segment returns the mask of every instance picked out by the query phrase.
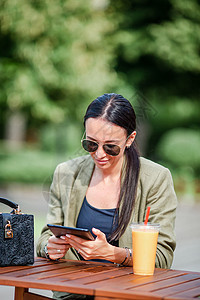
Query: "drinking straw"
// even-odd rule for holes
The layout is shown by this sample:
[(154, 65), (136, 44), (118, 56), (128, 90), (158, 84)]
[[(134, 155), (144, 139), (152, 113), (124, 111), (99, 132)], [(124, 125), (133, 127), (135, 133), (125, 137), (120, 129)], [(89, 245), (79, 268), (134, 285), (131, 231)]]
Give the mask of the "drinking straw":
[(145, 219), (144, 225), (147, 225), (148, 220), (149, 216), (150, 210), (151, 207), (149, 207), (151, 206), (147, 207), (147, 211)]

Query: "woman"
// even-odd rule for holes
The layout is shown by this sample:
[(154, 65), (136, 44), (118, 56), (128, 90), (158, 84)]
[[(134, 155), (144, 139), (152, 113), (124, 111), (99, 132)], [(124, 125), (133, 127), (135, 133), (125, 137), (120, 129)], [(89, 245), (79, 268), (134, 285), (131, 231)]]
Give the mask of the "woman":
[(104, 94), (93, 101), (87, 109), (84, 119), (85, 132), (82, 141), (82, 146), (90, 155), (80, 157), (61, 164), (56, 169), (51, 187), (51, 194), (47, 222), (73, 227), (89, 228), (95, 237), (95, 241), (86, 241), (80, 238), (69, 235), (58, 239), (45, 227), (38, 242), (37, 251), (38, 255), (43, 256), (47, 255), (52, 259), (58, 259), (64, 257), (68, 259), (102, 260), (127, 266), (132, 266), (131, 250), (132, 240), (130, 224), (134, 222), (144, 222), (147, 206), (151, 206), (149, 222), (159, 223), (161, 227), (159, 235), (156, 257), (156, 267), (165, 268), (170, 268), (172, 262), (175, 245), (174, 227), (176, 207), (177, 203), (172, 180), (169, 170), (144, 158), (139, 157), (135, 146), (136, 128), (136, 118), (135, 113), (129, 101), (119, 94)]

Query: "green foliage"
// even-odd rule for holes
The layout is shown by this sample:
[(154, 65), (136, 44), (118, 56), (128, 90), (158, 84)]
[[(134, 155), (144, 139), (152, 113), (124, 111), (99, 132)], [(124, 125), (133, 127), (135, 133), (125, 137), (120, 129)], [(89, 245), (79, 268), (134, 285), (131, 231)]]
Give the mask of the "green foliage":
[[(200, 89), (200, 58), (199, 54), (200, 44), (200, 3), (196, 0), (168, 0), (158, 1), (154, 0), (150, 2), (146, 0), (140, 1), (131, 1), (111, 0), (110, 14), (118, 20), (118, 30), (114, 33), (113, 37), (116, 47), (116, 69), (119, 74), (123, 73), (123, 79), (129, 86), (133, 86), (143, 94), (146, 99), (147, 106), (142, 101), (135, 99), (136, 106), (140, 106), (140, 111), (144, 112), (142, 122), (147, 123), (151, 129), (151, 133), (149, 137), (149, 143), (146, 148), (148, 157), (156, 159), (158, 155), (156, 152), (156, 146), (163, 134), (174, 127), (199, 128), (199, 115), (200, 105), (199, 101)], [(161, 158), (163, 153), (159, 153)]]
[(153, 42), (149, 47), (148, 51), (151, 53), (155, 53), (156, 56), (170, 65), (173, 66), (174, 70), (197, 72), (200, 72), (200, 61), (199, 54), (200, 34), (199, 27), (200, 17), (200, 13), (199, 6), (196, 0), (188, 1), (173, 0), (172, 3), (173, 7), (173, 11), (171, 14), (171, 20), (163, 22), (162, 25), (152, 24), (148, 29)]
[(162, 158), (164, 160), (170, 163), (174, 167), (182, 169), (188, 168), (193, 169), (196, 175), (200, 175), (200, 135), (199, 131), (194, 130), (190, 129), (180, 128), (176, 128), (178, 129), (173, 129), (169, 131), (165, 134), (163, 136), (160, 140), (158, 146), (158, 152)]
[(113, 28), (112, 23), (106, 19), (103, 10), (97, 8), (88, 0), (79, 2), (71, 0), (65, 1), (31, 1), (21, 0), (17, 1), (10, 0), (0, 2), (0, 13), (1, 31), (0, 36), (1, 42), (7, 49), (1, 49), (1, 85), (0, 106), (6, 105), (9, 110), (23, 110), (28, 114), (30, 124), (33, 119), (40, 121), (47, 121), (59, 123), (70, 116), (79, 119), (84, 101), (89, 101), (111, 86), (116, 79), (115, 73), (109, 69), (112, 58), (106, 36)]
[(60, 154), (63, 155), (63, 154), (72, 153), (77, 149), (81, 148), (81, 142), (80, 144), (81, 136), (81, 130), (83, 130), (76, 125), (78, 124), (72, 124), (74, 123), (64, 124), (66, 123), (58, 125), (53, 124), (44, 126), (41, 130), (40, 133), (40, 146), (43, 151)]
[(198, 125), (199, 121), (199, 102), (197, 101), (191, 101), (188, 97), (188, 99), (172, 97), (164, 105), (161, 101), (157, 103), (156, 104), (157, 114), (155, 115), (150, 114), (151, 122), (151, 123), (154, 127), (157, 132), (157, 133), (162, 134), (164, 130), (165, 131), (170, 129), (173, 128), (181, 126), (186, 128), (191, 126), (191, 124), (196, 124), (196, 126)]
[[(186, 163), (199, 172), (194, 165), (199, 161), (192, 151), (192, 146), (184, 145), (187, 154), (181, 155), (182, 131), (174, 131), (176, 127), (185, 130), (194, 128), (195, 132), (199, 129), (200, 61), (199, 51), (200, 47), (200, 5), (198, 0), (151, 0), (134, 1), (122, 0), (86, 0), (82, 1), (70, 0), (33, 0), (6, 0), (0, 2), (0, 41), (1, 45), (0, 54), (0, 137), (3, 138), (7, 120), (7, 116), (16, 111), (22, 112), (26, 117), (28, 130), (34, 128), (38, 134), (42, 149), (61, 156), (67, 154), (79, 154), (79, 143), (82, 131), (82, 118), (88, 104), (96, 97), (106, 92), (117, 92), (130, 99), (139, 114), (139, 128), (150, 128), (150, 130), (138, 132), (148, 144), (143, 148), (147, 149), (145, 155), (151, 158), (165, 160), (171, 165), (181, 169), (182, 165)], [(4, 157), (6, 161), (0, 160), (0, 165), (6, 173), (10, 169), (11, 175), (6, 175), (8, 179), (19, 172), (19, 180), (29, 180), (24, 178), (14, 160), (8, 161), (11, 165), (7, 169), (8, 157)], [(40, 175), (35, 171), (33, 178), (38, 181), (50, 171), (47, 158), (41, 159), (40, 154), (38, 159), (44, 167)], [(18, 162), (23, 166), (27, 163), (22, 154), (16, 153)], [(197, 146), (198, 138), (193, 137), (193, 132), (188, 132), (192, 143)], [(175, 159), (170, 158), (169, 152), (173, 149)], [(25, 159), (32, 160), (25, 151)], [(29, 171), (25, 171), (27, 178)]]
[(34, 183), (38, 183), (42, 184), (46, 181), (51, 181), (53, 172), (57, 163), (55, 156), (47, 153), (34, 150), (23, 149), (14, 152), (14, 153), (6, 151), (1, 150), (0, 157), (0, 183), (7, 182), (15, 182)]

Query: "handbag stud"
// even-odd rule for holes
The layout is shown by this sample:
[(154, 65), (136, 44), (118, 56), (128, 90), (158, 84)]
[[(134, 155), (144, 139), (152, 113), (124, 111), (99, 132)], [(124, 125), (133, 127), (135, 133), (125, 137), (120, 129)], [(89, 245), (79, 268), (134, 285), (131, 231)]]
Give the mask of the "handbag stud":
[(5, 227), (5, 237), (6, 239), (10, 239), (13, 238), (13, 232), (12, 227), (9, 220), (6, 222), (8, 222)]

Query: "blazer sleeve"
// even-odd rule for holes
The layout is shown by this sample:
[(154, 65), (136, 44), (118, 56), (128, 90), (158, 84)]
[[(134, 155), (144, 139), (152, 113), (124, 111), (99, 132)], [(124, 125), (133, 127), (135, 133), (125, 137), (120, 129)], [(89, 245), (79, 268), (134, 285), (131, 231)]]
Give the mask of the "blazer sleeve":
[[(59, 166), (57, 166), (56, 170), (55, 170), (52, 183), (50, 188), (49, 199), (48, 211), (47, 218), (47, 223), (62, 225), (63, 223), (63, 216), (61, 198), (60, 194), (59, 181)], [(44, 250), (45, 245), (46, 245), (48, 240), (52, 234), (50, 230), (49, 230), (47, 226), (45, 226), (42, 230), (41, 235), (38, 240), (36, 250), (38, 256), (42, 256), (45, 257)]]
[[(94, 164), (92, 159), (91, 159), (90, 155), (86, 155), (62, 163), (57, 166), (54, 174), (52, 183), (50, 188), (48, 208), (47, 219), (47, 223), (69, 226), (76, 226), (75, 222), (79, 207), (81, 207), (84, 196), (88, 186), (93, 169)], [(38, 241), (37, 246), (37, 256), (44, 256), (44, 252), (43, 250), (49, 238), (52, 234), (46, 225), (42, 230), (41, 235)], [(68, 251), (65, 258), (72, 259), (76, 259), (72, 251)]]
[(175, 220), (176, 214), (177, 200), (170, 171), (166, 168), (162, 168), (158, 174), (156, 179), (153, 185), (149, 191), (149, 194), (147, 198), (146, 207), (150, 206), (151, 207), (149, 219), (149, 222), (156, 223), (160, 223), (160, 230), (158, 238), (158, 242), (156, 256), (156, 267), (163, 268), (170, 268), (173, 260), (173, 254), (176, 245), (174, 227), (175, 229)]

